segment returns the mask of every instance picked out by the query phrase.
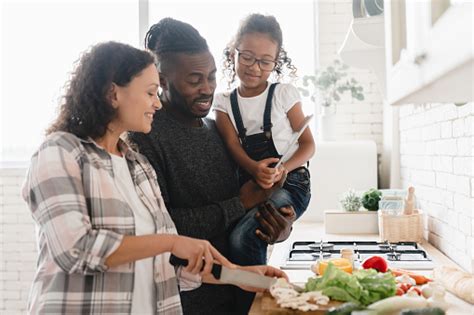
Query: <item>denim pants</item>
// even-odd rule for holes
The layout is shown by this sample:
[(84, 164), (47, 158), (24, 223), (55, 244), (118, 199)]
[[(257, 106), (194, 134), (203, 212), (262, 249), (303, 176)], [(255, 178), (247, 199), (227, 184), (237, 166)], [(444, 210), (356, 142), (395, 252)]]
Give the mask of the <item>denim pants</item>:
[[(241, 265), (257, 265), (266, 264), (266, 254), (268, 244), (260, 239), (255, 233), (256, 229), (261, 229), (260, 225), (255, 216), (259, 208), (255, 207), (248, 212), (235, 226), (230, 235), (230, 257), (232, 262)], [(285, 182), (282, 188), (274, 192), (268, 201), (277, 209), (284, 206), (293, 206), (298, 219), (304, 213), (309, 203), (311, 195), (310, 186), (310, 175), (307, 168), (301, 167), (289, 173)]]

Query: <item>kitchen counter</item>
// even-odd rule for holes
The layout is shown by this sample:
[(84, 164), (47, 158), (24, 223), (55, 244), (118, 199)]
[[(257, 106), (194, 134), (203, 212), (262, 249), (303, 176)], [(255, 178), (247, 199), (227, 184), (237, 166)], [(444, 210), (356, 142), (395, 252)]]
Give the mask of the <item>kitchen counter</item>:
[[(316, 241), (321, 240), (378, 240), (378, 234), (360, 234), (356, 235), (344, 234), (325, 234), (323, 223), (295, 222), (293, 230), (289, 238), (284, 242), (275, 244), (271, 252), (268, 264), (279, 268), (281, 264), (284, 260), (293, 241), (300, 240), (312, 240)], [(474, 306), (466, 302), (447, 292), (446, 300), (452, 305), (447, 312), (448, 315), (470, 315), (474, 314)], [(427, 242), (421, 244), (436, 265), (445, 265), (461, 268), (433, 246)], [(291, 282), (300, 285), (304, 284), (308, 278), (315, 275), (309, 270), (285, 270)], [(251, 315), (261, 315), (260, 306), (261, 294), (257, 294), (256, 298), (249, 313)], [(427, 275), (431, 275), (431, 270), (418, 270), (415, 272)]]

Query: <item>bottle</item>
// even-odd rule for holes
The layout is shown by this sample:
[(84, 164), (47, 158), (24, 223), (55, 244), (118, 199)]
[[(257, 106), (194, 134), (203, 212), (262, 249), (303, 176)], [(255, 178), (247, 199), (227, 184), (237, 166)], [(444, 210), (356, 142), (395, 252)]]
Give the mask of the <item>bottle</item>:
[(405, 200), (405, 205), (403, 213), (405, 215), (409, 215), (413, 214), (414, 210), (414, 191), (415, 191), (414, 187), (410, 186), (408, 189), (408, 194), (406, 199)]
[(350, 263), (353, 269), (354, 269), (354, 250), (351, 248), (342, 248), (340, 251), (341, 258), (347, 259)]

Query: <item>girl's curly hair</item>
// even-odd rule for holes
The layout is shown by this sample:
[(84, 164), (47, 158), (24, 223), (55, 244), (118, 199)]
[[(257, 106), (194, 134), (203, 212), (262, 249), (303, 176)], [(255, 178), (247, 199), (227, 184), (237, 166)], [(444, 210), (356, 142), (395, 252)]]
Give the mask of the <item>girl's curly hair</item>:
[(288, 57), (287, 53), (282, 44), (283, 40), (282, 31), (278, 22), (274, 16), (269, 15), (255, 14), (248, 15), (245, 19), (241, 21), (239, 28), (236, 35), (228, 44), (224, 50), (223, 61), (223, 73), (224, 77), (227, 81), (229, 87), (234, 83), (236, 74), (234, 60), (232, 57), (235, 50), (240, 43), (244, 35), (254, 33), (261, 33), (269, 35), (278, 45), (277, 65), (273, 71), (276, 81), (280, 81), (283, 77), (287, 75), (292, 79), (296, 78), (296, 74), (297, 68), (292, 64), (292, 60)]
[(59, 108), (59, 115), (47, 130), (45, 134), (61, 131), (69, 132), (81, 138), (89, 137), (96, 139), (102, 137), (106, 132), (108, 125), (116, 115), (116, 111), (111, 105), (107, 95), (113, 82), (120, 86), (127, 86), (134, 77), (150, 65), (154, 64), (155, 60), (152, 54), (125, 44), (116, 42), (105, 42), (93, 46), (89, 51), (84, 53), (79, 60), (70, 80), (65, 87), (66, 91)]

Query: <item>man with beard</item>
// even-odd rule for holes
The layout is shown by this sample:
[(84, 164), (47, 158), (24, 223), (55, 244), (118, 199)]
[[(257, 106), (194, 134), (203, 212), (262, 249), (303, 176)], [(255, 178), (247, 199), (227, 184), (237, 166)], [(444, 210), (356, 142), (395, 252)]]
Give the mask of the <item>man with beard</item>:
[[(164, 108), (155, 114), (151, 132), (147, 134), (136, 133), (129, 136), (137, 146), (139, 151), (147, 157), (156, 170), (163, 198), (179, 234), (208, 240), (223, 254), (228, 256), (228, 240), (229, 234), (236, 222), (244, 216), (247, 211), (265, 201), (269, 192), (262, 190), (251, 180), (239, 188), (235, 164), (229, 156), (216, 128), (214, 121), (207, 118), (216, 86), (216, 70), (215, 63), (205, 40), (191, 25), (170, 18), (166, 18), (151, 27), (146, 36), (145, 43), (147, 48), (155, 53), (162, 91), (160, 98)], [(180, 293), (185, 314), (247, 314), (253, 298), (240, 289), (232, 286), (214, 285), (203, 284), (199, 289)], [(257, 216), (262, 228), (255, 232), (264, 241), (272, 243), (286, 239), (296, 216), (292, 208), (284, 207), (277, 210), (266, 204), (261, 206)]]

